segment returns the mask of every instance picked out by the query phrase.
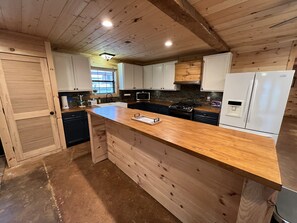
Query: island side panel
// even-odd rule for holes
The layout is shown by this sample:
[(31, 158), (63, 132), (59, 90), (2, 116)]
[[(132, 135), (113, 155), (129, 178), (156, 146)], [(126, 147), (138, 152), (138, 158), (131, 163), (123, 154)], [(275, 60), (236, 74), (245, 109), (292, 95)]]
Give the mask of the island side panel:
[(243, 187), (242, 195), (237, 219), (236, 223), (248, 223), (246, 222), (255, 223), (270, 223), (277, 197), (278, 192), (272, 189), (251, 180), (245, 179)]
[(96, 163), (101, 161), (107, 159), (107, 142), (106, 135), (105, 118), (99, 116), (95, 116), (88, 113), (88, 119), (90, 138), (90, 143), (91, 147), (92, 159), (93, 163)]
[(108, 148), (108, 158), (124, 172), (166, 208), (183, 222), (236, 222), (239, 208), (244, 178), (240, 176), (176, 149), (162, 143), (122, 125), (120, 125), (112, 121), (107, 120), (106, 125)]

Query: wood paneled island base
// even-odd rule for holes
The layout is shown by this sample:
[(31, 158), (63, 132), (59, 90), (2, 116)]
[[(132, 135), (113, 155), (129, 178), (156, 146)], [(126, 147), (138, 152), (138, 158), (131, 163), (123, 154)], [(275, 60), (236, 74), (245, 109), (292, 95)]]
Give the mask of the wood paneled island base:
[[(185, 148), (179, 148), (183, 141), (187, 141), (187, 133), (190, 129), (183, 131), (180, 125), (182, 124), (181, 119), (159, 115), (163, 123), (152, 126), (130, 120), (136, 110), (114, 107), (88, 109), (89, 124), (91, 139), (92, 158), (94, 163), (101, 161), (108, 158), (119, 168), (166, 208), (183, 222), (242, 222), (261, 223), (270, 222), (278, 189), (277, 184), (281, 186), (280, 182), (266, 182), (260, 177), (249, 177), (241, 171), (236, 171), (228, 166), (224, 165), (225, 161), (217, 162), (211, 157), (203, 156), (197, 151), (197, 156), (187, 152)], [(213, 128), (217, 131), (227, 132), (219, 127), (211, 127), (198, 123), (193, 123), (195, 128), (201, 128), (202, 132), (209, 128)], [(171, 121), (176, 127), (175, 131), (180, 131), (179, 135), (165, 127)], [(160, 128), (166, 134), (176, 138), (173, 141), (159, 134)], [(157, 114), (140, 111), (143, 115), (154, 116)], [(192, 122), (183, 120), (186, 129)], [(223, 158), (228, 160), (228, 156)], [(180, 142), (178, 146), (176, 142)]]

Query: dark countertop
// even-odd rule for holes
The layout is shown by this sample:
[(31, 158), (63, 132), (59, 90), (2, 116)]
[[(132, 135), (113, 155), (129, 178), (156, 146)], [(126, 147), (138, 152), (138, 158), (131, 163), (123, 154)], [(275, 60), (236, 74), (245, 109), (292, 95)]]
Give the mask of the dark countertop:
[[(169, 101), (151, 100), (149, 101), (122, 101), (125, 102), (128, 104), (144, 103), (148, 103), (160, 105), (169, 106), (175, 102)], [(194, 110), (201, 111), (217, 113), (220, 113), (221, 109), (219, 108), (213, 107), (209, 105), (201, 105), (203, 106), (199, 106), (195, 108), (194, 109)], [(81, 108), (77, 107), (63, 110), (61, 110), (61, 114), (62, 113), (72, 112), (83, 111), (89, 108), (94, 108), (97, 106), (86, 106), (88, 107)]]
[[(205, 104), (201, 106), (199, 106), (194, 108), (194, 110), (200, 111), (211, 112), (219, 114), (221, 110), (220, 108), (210, 106), (210, 105)], [(175, 102), (169, 101), (163, 101), (155, 100), (151, 100), (149, 101), (127, 101), (128, 104), (133, 104), (145, 102), (143, 103), (149, 103), (161, 105), (169, 106)]]
[(169, 101), (163, 101), (155, 100), (151, 100), (149, 101), (129, 101), (126, 103), (131, 104), (144, 103), (148, 103), (162, 105), (169, 106), (175, 102)]

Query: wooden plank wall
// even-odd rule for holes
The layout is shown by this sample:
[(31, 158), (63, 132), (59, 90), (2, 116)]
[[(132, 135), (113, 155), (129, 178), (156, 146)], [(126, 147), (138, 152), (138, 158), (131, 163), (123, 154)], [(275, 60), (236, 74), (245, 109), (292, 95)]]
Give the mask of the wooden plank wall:
[(292, 42), (286, 42), (284, 43), (278, 43), (254, 45), (250, 45), (238, 47), (231, 50), (233, 53), (233, 58), (231, 70), (232, 73), (241, 72), (265, 71), (282, 70), (286, 70), (291, 51), (292, 46)]
[(295, 87), (291, 88), (291, 89), (287, 105), (285, 115), (286, 116), (297, 118), (297, 84), (295, 84)]

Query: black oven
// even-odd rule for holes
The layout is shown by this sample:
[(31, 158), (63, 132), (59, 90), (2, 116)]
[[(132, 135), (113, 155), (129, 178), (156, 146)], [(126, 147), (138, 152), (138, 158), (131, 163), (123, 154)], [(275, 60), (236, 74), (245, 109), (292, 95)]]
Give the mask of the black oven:
[(181, 118), (189, 120), (193, 120), (193, 112), (180, 111), (180, 110), (169, 109), (169, 115), (175, 117)]

